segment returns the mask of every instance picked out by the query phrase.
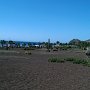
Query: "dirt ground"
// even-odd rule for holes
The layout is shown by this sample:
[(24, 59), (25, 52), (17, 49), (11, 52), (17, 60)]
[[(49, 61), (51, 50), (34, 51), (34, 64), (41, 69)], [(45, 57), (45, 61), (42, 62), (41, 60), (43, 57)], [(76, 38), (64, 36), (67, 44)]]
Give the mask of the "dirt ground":
[(80, 65), (76, 64), (73, 64), (69, 62), (61, 63), (52, 63), (48, 62), (48, 58), (51, 57), (59, 57), (63, 58), (70, 57), (87, 58), (87, 57), (83, 51), (75, 50), (62, 51), (58, 51), (52, 52), (54, 51), (48, 52), (45, 51), (47, 50), (41, 50), (37, 49), (39, 50), (32, 50), (31, 53), (33, 54), (29, 55), (26, 55), (24, 50), (10, 50), (8, 51), (4, 50), (0, 50), (0, 90), (90, 90), (90, 67)]

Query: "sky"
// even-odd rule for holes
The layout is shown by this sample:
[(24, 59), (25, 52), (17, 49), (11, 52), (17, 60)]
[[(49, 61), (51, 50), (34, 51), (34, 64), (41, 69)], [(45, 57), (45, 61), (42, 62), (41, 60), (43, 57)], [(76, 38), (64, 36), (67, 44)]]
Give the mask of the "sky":
[(2, 39), (6, 40), (23, 41), (31, 41), (38, 42), (47, 41), (49, 37), (52, 43), (57, 41), (64, 42), (68, 42), (72, 39), (76, 39), (85, 40), (90, 39), (90, 0), (0, 0), (0, 40)]

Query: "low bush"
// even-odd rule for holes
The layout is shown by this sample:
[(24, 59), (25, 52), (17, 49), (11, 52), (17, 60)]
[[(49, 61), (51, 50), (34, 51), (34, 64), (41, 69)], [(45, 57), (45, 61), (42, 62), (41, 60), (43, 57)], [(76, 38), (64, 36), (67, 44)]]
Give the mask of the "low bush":
[(75, 58), (67, 58), (63, 59), (55, 57), (51, 58), (50, 59), (49, 57), (48, 62), (52, 62), (63, 63), (66, 61), (69, 61), (73, 63), (74, 64), (82, 64), (82, 65), (90, 67), (90, 61), (88, 60), (81, 59)]
[(83, 66), (87, 66), (90, 67), (90, 61), (87, 61), (81, 64), (85, 65)]
[(57, 58), (49, 58), (48, 61), (51, 62), (56, 62), (57, 60)]
[(64, 63), (66, 61), (63, 59), (57, 59), (57, 62), (60, 63)]
[(79, 59), (75, 59), (73, 62), (73, 64), (82, 64), (83, 62), (83, 60)]
[(53, 49), (53, 51), (58, 51), (58, 49)]
[(74, 58), (65, 58), (66, 61), (74, 61), (76, 59)]
[(25, 54), (31, 55), (31, 52), (29, 51), (25, 51)]
[(83, 60), (80, 62), (84, 65), (87, 65), (89, 62), (87, 60)]
[(90, 67), (90, 63), (89, 62), (86, 66)]
[(51, 62), (63, 63), (66, 61), (63, 59), (58, 58), (54, 57), (55, 58), (49, 58), (48, 61)]
[(35, 48), (31, 48), (27, 47), (28, 48), (24, 48), (24, 50), (35, 50)]
[(82, 65), (90, 67), (90, 62), (87, 60), (75, 58), (67, 58), (64, 60), (73, 62), (73, 64), (82, 64)]

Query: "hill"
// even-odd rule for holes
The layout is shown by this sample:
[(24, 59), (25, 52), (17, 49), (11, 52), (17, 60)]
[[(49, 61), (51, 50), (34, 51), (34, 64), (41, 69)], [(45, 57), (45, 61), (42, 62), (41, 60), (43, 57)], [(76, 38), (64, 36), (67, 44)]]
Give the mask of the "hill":
[(71, 44), (76, 44), (80, 42), (82, 42), (78, 39), (73, 39), (68, 43)]
[(89, 39), (87, 40), (86, 41), (86, 42), (90, 42), (90, 39)]

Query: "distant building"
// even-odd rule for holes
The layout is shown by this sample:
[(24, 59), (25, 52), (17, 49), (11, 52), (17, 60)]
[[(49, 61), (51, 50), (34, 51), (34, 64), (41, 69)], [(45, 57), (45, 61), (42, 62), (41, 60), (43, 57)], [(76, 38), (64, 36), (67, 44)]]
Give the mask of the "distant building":
[(33, 45), (36, 47), (40, 47), (40, 45)]
[(46, 48), (46, 45), (44, 44), (42, 44), (41, 43), (40, 48)]

